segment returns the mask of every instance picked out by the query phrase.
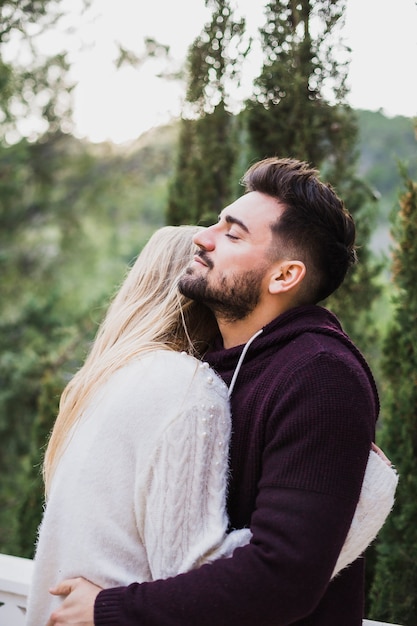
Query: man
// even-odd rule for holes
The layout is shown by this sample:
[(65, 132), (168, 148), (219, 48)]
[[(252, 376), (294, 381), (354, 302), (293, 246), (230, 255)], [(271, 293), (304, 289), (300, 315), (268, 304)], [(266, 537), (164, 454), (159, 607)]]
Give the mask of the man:
[(70, 594), (49, 624), (180, 626), (287, 626), (361, 626), (363, 614), (364, 561), (360, 558), (329, 583), (358, 501), (379, 408), (377, 389), (367, 364), (330, 312), (316, 304), (338, 289), (356, 258), (354, 245), (355, 231), (353, 220), (333, 190), (318, 180), (317, 172), (304, 163), (289, 159), (270, 158), (253, 165), (243, 178), (247, 193), (222, 211), (219, 222), (194, 237), (200, 251), (179, 284), (183, 294), (207, 304), (214, 312), (222, 335), (206, 358), (231, 388), (233, 432), (230, 460), (231, 472), (228, 508), (232, 528), (251, 527), (252, 543), (235, 551), (231, 559), (224, 559), (170, 579), (105, 590), (79, 579), (64, 582), (53, 593)]

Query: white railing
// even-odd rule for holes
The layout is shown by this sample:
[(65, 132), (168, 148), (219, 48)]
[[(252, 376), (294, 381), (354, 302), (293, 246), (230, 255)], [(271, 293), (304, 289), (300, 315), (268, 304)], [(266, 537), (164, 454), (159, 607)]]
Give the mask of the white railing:
[(363, 626), (400, 626), (398, 625), (392, 624), (384, 622), (379, 622), (365, 619), (364, 621), (363, 619)]
[(3, 554), (0, 554), (0, 626), (23, 626), (25, 617), (27, 599), (33, 568), (33, 564), (32, 560)]
[[(27, 599), (33, 568), (33, 560), (2, 554), (0, 554), (0, 626), (24, 626)], [(391, 624), (367, 620), (363, 620), (363, 626), (396, 626)]]

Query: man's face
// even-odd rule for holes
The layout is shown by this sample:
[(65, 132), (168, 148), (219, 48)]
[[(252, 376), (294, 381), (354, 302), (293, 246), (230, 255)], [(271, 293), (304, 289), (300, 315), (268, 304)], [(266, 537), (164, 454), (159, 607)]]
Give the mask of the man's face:
[(237, 200), (223, 210), (219, 217), (219, 222), (194, 236), (194, 241), (200, 249), (190, 266), (180, 280), (179, 287), (183, 294), (206, 305), (213, 310), (217, 317), (230, 322), (246, 318), (260, 303), (267, 283), (267, 271), (273, 262), (267, 257), (272, 241), (271, 224), (277, 221), (282, 209), (276, 200), (258, 192), (250, 192)]

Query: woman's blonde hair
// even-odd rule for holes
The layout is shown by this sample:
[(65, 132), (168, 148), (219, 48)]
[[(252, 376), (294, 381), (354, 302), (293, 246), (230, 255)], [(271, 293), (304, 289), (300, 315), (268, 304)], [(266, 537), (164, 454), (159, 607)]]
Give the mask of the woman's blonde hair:
[(43, 468), (46, 492), (50, 489), (51, 479), (72, 427), (76, 424), (92, 395), (115, 371), (140, 354), (158, 348), (189, 352), (199, 356), (203, 354), (218, 328), (211, 312), (203, 306), (188, 299), (179, 292), (177, 282), (197, 250), (191, 237), (201, 229), (193, 226), (166, 226), (155, 232), (141, 252), (111, 304), (84, 364), (68, 384), (61, 397), (58, 415), (47, 446)]

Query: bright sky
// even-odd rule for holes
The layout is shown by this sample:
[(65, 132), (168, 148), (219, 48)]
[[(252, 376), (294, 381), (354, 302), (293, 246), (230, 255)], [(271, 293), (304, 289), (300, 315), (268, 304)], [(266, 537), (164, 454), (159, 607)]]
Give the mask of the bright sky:
[[(179, 86), (156, 77), (162, 65), (156, 61), (148, 62), (138, 69), (127, 67), (115, 71), (116, 41), (139, 54), (143, 51), (143, 37), (149, 36), (169, 46), (177, 68), (185, 57), (188, 47), (201, 30), (208, 16), (204, 0), (124, 0), (93, 0), (92, 9), (77, 23), (75, 33), (67, 37), (73, 63), (72, 76), (77, 82), (75, 93), (75, 112), (76, 134), (87, 137), (93, 141), (111, 140), (119, 143), (135, 138), (150, 127), (167, 121), (180, 113), (183, 89)], [(352, 48), (349, 78), (350, 94), (349, 101), (352, 107), (373, 110), (381, 109), (388, 115), (403, 115), (412, 117), (417, 115), (417, 0), (347, 0), (346, 23), (344, 31), (345, 43)], [(262, 8), (265, 0), (239, 0), (237, 4), (246, 18), (253, 33), (263, 21)], [(49, 38), (50, 47), (64, 44), (63, 35)], [(69, 11), (75, 11), (80, 0), (65, 0)], [(250, 86), (251, 71), (255, 76), (257, 68), (255, 64), (245, 72)]]

